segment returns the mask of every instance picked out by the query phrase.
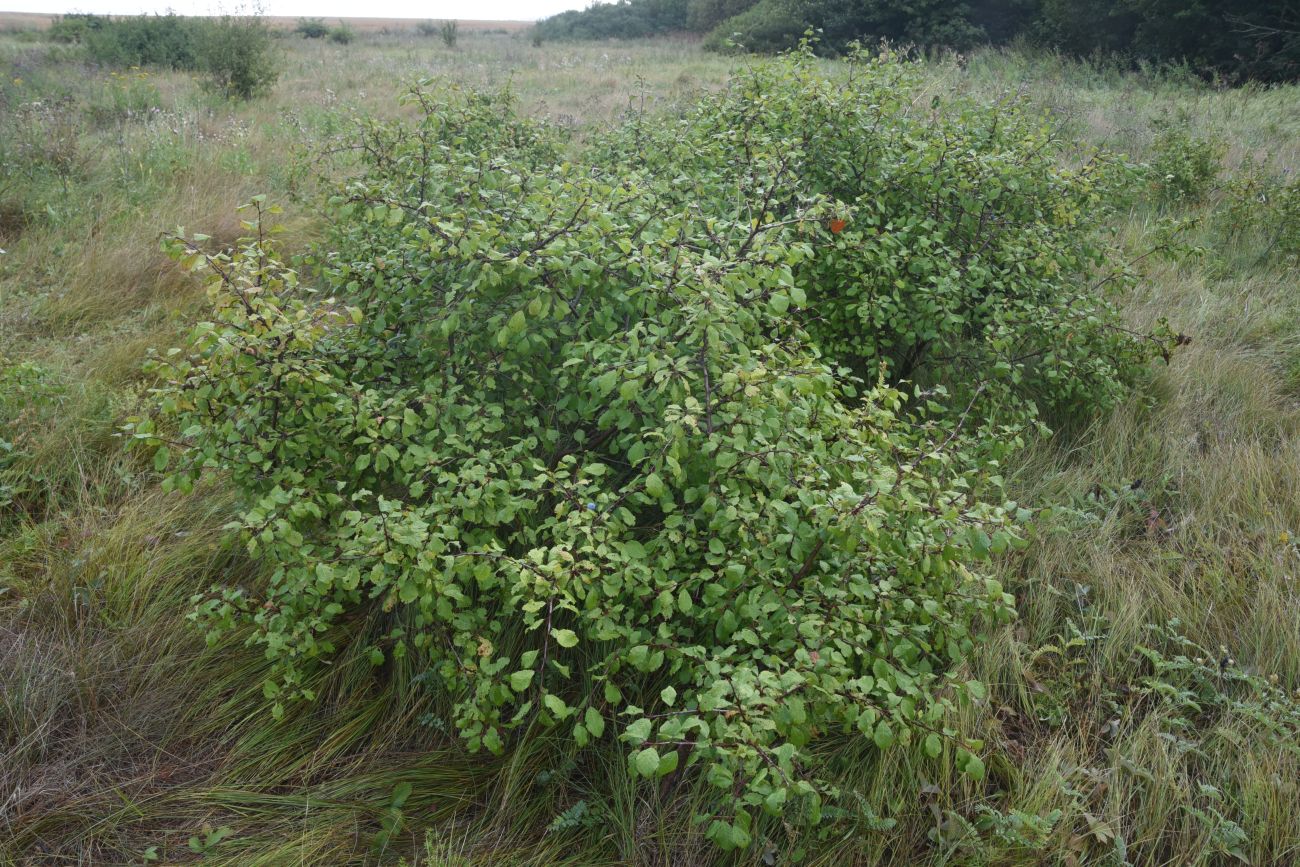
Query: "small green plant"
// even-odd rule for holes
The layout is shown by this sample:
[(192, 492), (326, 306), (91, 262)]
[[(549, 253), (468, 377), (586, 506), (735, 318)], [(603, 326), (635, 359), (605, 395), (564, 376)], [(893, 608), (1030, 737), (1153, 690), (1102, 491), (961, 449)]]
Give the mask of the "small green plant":
[(380, 816), (380, 829), (373, 839), (370, 847), (373, 852), (381, 853), (387, 850), (394, 837), (401, 833), (406, 821), (403, 809), (413, 790), (413, 786), (408, 782), (402, 782), (395, 785), (387, 806)]
[(352, 43), (356, 37), (355, 31), (346, 23), (340, 22), (339, 26), (331, 30), (329, 34), (330, 40), (336, 44), (347, 45)]
[(105, 97), (88, 106), (89, 113), (101, 121), (136, 121), (148, 119), (160, 110), (162, 97), (154, 81), (155, 76), (146, 70), (136, 69), (123, 72), (110, 71), (105, 90)]
[(72, 96), (33, 100), (15, 105), (4, 131), (8, 139), (0, 153), (4, 161), (5, 174), (11, 178), (20, 176), (32, 182), (48, 177), (56, 180), (66, 195), (72, 183), (84, 175), (92, 157), (82, 141), (82, 120)]
[(188, 841), (190, 851), (200, 856), (206, 856), (214, 853), (223, 842), (234, 835), (234, 831), (230, 826), (225, 826), (215, 829), (205, 825), (199, 835), (191, 836)]
[(554, 817), (546, 829), (547, 834), (562, 834), (573, 830), (593, 828), (599, 826), (603, 819), (600, 812), (592, 809), (586, 800), (582, 798)]
[(1247, 161), (1232, 173), (1223, 186), (1223, 196), (1213, 215), (1213, 221), (1220, 235), (1228, 241), (1238, 242), (1245, 238), (1252, 238), (1260, 242), (1251, 246), (1263, 251), (1257, 258), (1264, 260), (1272, 258), (1287, 260), (1300, 256), (1300, 177), (1292, 171), (1272, 172), (1252, 161)]
[(439, 36), (446, 47), (450, 48), (454, 48), (457, 44), (459, 36), (459, 27), (458, 20), (443, 20), (439, 26)]
[(32, 362), (13, 362), (0, 355), (0, 515), (16, 503), (36, 481), (25, 464), (31, 450), (41, 439), (41, 424), (65, 391), (49, 371)]
[(300, 18), (295, 28), (295, 32), (307, 39), (320, 39), (330, 35), (331, 30), (321, 18)]
[[(468, 837), (455, 838), (446, 832), (432, 829), (426, 832), (423, 847), (424, 860), (414, 863), (440, 867), (473, 867), (478, 862), (473, 853), (475, 849), (475, 841)], [(405, 867), (408, 863), (403, 859), (398, 863)]]
[(1186, 122), (1164, 119), (1156, 123), (1157, 134), (1153, 146), (1154, 155), (1151, 164), (1152, 181), (1165, 202), (1197, 203), (1205, 199), (1221, 171), (1221, 161), (1226, 147), (1220, 142), (1192, 134)]

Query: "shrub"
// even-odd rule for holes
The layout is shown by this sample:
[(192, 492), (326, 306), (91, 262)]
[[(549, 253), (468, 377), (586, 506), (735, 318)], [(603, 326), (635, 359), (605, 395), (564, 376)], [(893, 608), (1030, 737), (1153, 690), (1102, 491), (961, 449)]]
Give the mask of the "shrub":
[(50, 372), (31, 362), (14, 362), (0, 355), (0, 516), (8, 516), (17, 502), (43, 480), (34, 477), (24, 460), (30, 456), (30, 450), (41, 438), (40, 427), (65, 391)]
[(87, 30), (84, 39), (87, 51), (92, 60), (104, 65), (121, 68), (150, 66), (173, 69), (199, 69), (198, 45), (200, 32), (206, 25), (201, 19), (187, 18), (169, 13), (165, 15), (144, 15), (102, 19), (100, 26)]
[(270, 88), (278, 77), (272, 34), (261, 19), (226, 16), (219, 19), (185, 18), (170, 13), (162, 15), (96, 19), (97, 25), (85, 28), (85, 49), (92, 60), (111, 67), (157, 67), (205, 72), (210, 87), (228, 97), (246, 99), (263, 93)]
[(329, 34), (331, 41), (338, 44), (347, 45), (354, 41), (355, 37), (355, 31), (349, 26), (341, 22), (338, 27), (331, 30)]
[(583, 11), (569, 11), (538, 21), (536, 29), (545, 39), (641, 38), (685, 30), (687, 14), (687, 0), (636, 0), (638, 2), (594, 3)]
[(90, 32), (101, 29), (108, 19), (102, 16), (86, 13), (69, 13), (55, 18), (46, 32), (47, 37), (52, 41), (60, 43), (85, 43)]
[(226, 16), (216, 21), (205, 22), (197, 49), (198, 66), (208, 75), (210, 87), (228, 98), (248, 99), (263, 94), (273, 86), (279, 74), (273, 53), (272, 35), (261, 19)]
[(459, 28), (457, 20), (444, 20), (439, 27), (439, 34), (442, 41), (447, 48), (454, 48), (457, 44), (459, 33)]
[(330, 35), (331, 30), (321, 18), (303, 18), (298, 20), (295, 32), (308, 39), (320, 39)]
[(124, 72), (111, 71), (103, 96), (87, 106), (87, 113), (101, 122), (147, 118), (160, 110), (162, 99), (151, 73), (143, 70), (132, 70)]
[(1237, 168), (1224, 184), (1224, 196), (1212, 216), (1213, 226), (1225, 240), (1240, 242), (1243, 237), (1254, 237), (1257, 242), (1250, 249), (1262, 250), (1262, 258), (1294, 259), (1300, 256), (1300, 178), (1289, 172), (1279, 177), (1254, 161), (1248, 160)]
[(424, 20), (416, 23), (416, 30), (419, 35), (427, 37), (431, 37), (439, 33), (439, 25), (431, 20)]
[(92, 157), (83, 144), (83, 121), (71, 95), (55, 99), (35, 100), (18, 104), (11, 112), (6, 124), (0, 130), (6, 139), (0, 147), (0, 167), (6, 180), (22, 177), (32, 182), (44, 177), (56, 179), (66, 194), (72, 181), (84, 175)]
[(708, 32), (719, 24), (744, 12), (755, 5), (755, 0), (691, 0), (688, 4), (686, 24), (689, 29), (695, 32)]
[(791, 0), (761, 0), (745, 11), (718, 24), (706, 38), (704, 44), (709, 50), (732, 50), (733, 48), (762, 53), (775, 53), (795, 45), (809, 28), (809, 24), (801, 14), (797, 4)]
[[(1013, 121), (1005, 137), (970, 120), (946, 130), (982, 157), (960, 171), (935, 173), (934, 164), (952, 159), (938, 117), (909, 118), (908, 69), (882, 60), (840, 82), (824, 82), (804, 56), (766, 67), (679, 120), (637, 118), (575, 160), (549, 128), (515, 116), (505, 96), (412, 90), (418, 122), (365, 122), (355, 150), (363, 170), (328, 201), (332, 235), (314, 261), (322, 284), (308, 289), (278, 259), (261, 199), (246, 223), (258, 233), (230, 253), (204, 251), (201, 239), (167, 238), (168, 251), (209, 278), (214, 315), (194, 331), (187, 350), (160, 360), (162, 418), (131, 425), (182, 490), (207, 469), (224, 473), (244, 500), (238, 521), (250, 553), (276, 564), (266, 588), (216, 588), (197, 602), (212, 641), (240, 625), (276, 666), (265, 694), (277, 704), (312, 696), (304, 676), (354, 635), (359, 614), (382, 618), (371, 661), (418, 666), (450, 699), (446, 722), (473, 748), (502, 752), (513, 734), (536, 724), (555, 728), (577, 744), (621, 740), (632, 775), (655, 779), (693, 769), (717, 789), (706, 834), (725, 849), (749, 845), (754, 818), (766, 810), (794, 829), (820, 821), (823, 801), (837, 794), (813, 761), (817, 742), (832, 736), (880, 749), (905, 741), (980, 778), (984, 764), (946, 722), (955, 702), (983, 690), (952, 675), (982, 626), (1008, 616), (1010, 599), (976, 564), (1018, 542), (999, 492), (996, 459), (1019, 443), (1018, 429), (998, 426), (993, 405), (952, 412), (936, 387), (922, 402), (875, 376), (855, 378), (836, 356), (856, 328), (850, 351), (874, 358), (926, 318), (928, 296), (1014, 345), (1057, 326), (983, 311), (988, 296), (1062, 320), (1053, 304), (1080, 304), (1080, 334), (1114, 325), (1110, 311), (1072, 284), (1088, 227), (1061, 216), (1060, 236), (1029, 234), (1021, 255), (1056, 257), (1055, 280), (1032, 276), (973, 298), (909, 265), (978, 224), (1021, 215), (1011, 204), (986, 216), (926, 211), (935, 196), (991, 197), (992, 182), (1047, 184), (1064, 201), (1087, 181), (1064, 171), (1039, 178), (1035, 150), (1046, 146)], [(895, 321), (865, 317), (862, 299), (888, 267), (900, 298)], [(876, 218), (868, 174), (880, 171), (923, 201), (898, 193), (899, 223)], [(980, 334), (936, 317), (955, 348), (984, 346)], [(818, 140), (831, 113), (846, 126), (825, 145)], [(1059, 379), (1084, 378), (1092, 372), (1061, 363)]]
[(1164, 201), (1199, 202), (1205, 198), (1219, 174), (1225, 149), (1224, 144), (1190, 134), (1185, 121), (1177, 122), (1166, 119), (1155, 124), (1158, 131), (1153, 147), (1154, 155), (1151, 164), (1152, 180)]

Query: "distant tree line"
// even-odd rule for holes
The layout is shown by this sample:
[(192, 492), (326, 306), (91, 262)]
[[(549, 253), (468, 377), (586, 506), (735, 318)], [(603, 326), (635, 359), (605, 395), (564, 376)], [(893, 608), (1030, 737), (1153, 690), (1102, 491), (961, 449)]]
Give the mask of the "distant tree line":
[(819, 51), (837, 53), (856, 40), (867, 42), (879, 40), (961, 50), (979, 45), (1026, 41), (1079, 56), (1118, 55), (1145, 62), (1186, 64), (1202, 74), (1230, 80), (1288, 81), (1300, 78), (1300, 0), (939, 0), (621, 0), (547, 18), (537, 25), (537, 36), (546, 39), (636, 38), (671, 33), (703, 34), (707, 46), (716, 50), (779, 51), (794, 46), (809, 28), (819, 31)]

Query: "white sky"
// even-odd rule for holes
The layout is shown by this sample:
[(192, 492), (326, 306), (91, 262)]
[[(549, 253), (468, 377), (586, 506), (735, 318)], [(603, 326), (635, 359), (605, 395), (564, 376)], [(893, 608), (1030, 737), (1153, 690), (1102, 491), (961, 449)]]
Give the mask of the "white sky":
[[(265, 14), (282, 16), (343, 17), (381, 17), (427, 19), (534, 20), (569, 9), (585, 8), (591, 0), (363, 0), (261, 0), (260, 6)], [(62, 13), (69, 12), (90, 12), (104, 14), (126, 14), (163, 12), (169, 9), (181, 14), (209, 14), (225, 11), (245, 11), (255, 4), (248, 0), (112, 0), (0, 0), (0, 10), (18, 12)]]

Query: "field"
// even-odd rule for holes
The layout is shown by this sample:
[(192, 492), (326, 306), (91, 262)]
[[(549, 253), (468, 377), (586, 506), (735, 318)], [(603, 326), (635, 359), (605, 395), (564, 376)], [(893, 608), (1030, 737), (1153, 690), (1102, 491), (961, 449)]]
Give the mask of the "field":
[[(525, 35), (465, 29), (457, 45), (361, 25), (351, 45), (283, 38), (283, 75), (266, 98), (228, 104), (182, 73), (95, 68), (66, 47), (12, 32), (0, 35), (0, 129), (11, 161), (0, 176), (0, 809), (0, 863), (432, 864), (785, 863), (790, 853), (767, 847), (721, 856), (691, 821), (695, 788), (637, 785), (616, 742), (578, 755), (563, 737), (534, 733), (500, 757), (467, 752), (456, 738), (424, 723), (430, 703), (347, 650), (316, 681), (317, 698), (271, 718), (262, 652), (230, 642), (209, 646), (189, 617), (192, 596), (215, 582), (257, 584), (266, 570), (226, 533), (233, 495), (215, 478), (191, 496), (163, 492), (149, 456), (124, 449), (120, 426), (151, 404), (148, 351), (176, 346), (209, 309), (202, 285), (159, 251), (158, 236), (179, 226), (231, 245), (242, 234), (238, 206), (261, 193), (280, 205), (290, 254), (324, 236), (319, 204), (338, 164), (321, 158), (357, 117), (403, 117), (402, 84), (427, 76), (483, 87), (509, 86), (525, 114), (557, 123), (578, 142), (631, 109), (664, 113), (701, 90), (715, 90), (748, 61), (707, 54), (688, 41), (534, 45)], [(1300, 168), (1300, 87), (1216, 89), (1183, 77), (988, 50), (925, 63), (926, 99), (967, 93), (987, 102), (1021, 91), (1070, 139), (1105, 146), (1159, 168), (1113, 227), (1141, 277), (1121, 301), (1126, 326), (1143, 330), (1163, 317), (1184, 340), (1116, 409), (1036, 443), (1003, 470), (1016, 501), (1058, 508), (1035, 523), (1028, 548), (996, 558), (992, 568), (1016, 600), (1018, 618), (984, 637), (963, 666), (990, 689), (955, 722), (982, 744), (987, 776), (977, 782), (904, 748), (841, 762), (840, 785), (870, 805), (867, 815), (808, 845), (807, 864), (1296, 864), (1300, 855), (1300, 326), (1300, 194), (1287, 206), (1278, 193)], [(1169, 219), (1188, 221), (1169, 255), (1147, 255), (1166, 244)]]
[[(330, 23), (346, 20), (347, 25), (358, 32), (369, 33), (389, 33), (397, 35), (414, 31), (415, 19), (349, 17), (345, 19), (330, 19)], [(17, 31), (43, 30), (59, 17), (58, 15), (27, 12), (0, 12), (0, 30)], [(530, 26), (530, 22), (501, 20), (471, 20), (461, 19), (456, 22), (462, 30), (476, 32), (513, 33), (525, 30)], [(282, 30), (292, 30), (300, 19), (286, 16), (263, 16), (263, 20), (271, 27)], [(441, 20), (435, 18), (421, 20)]]

